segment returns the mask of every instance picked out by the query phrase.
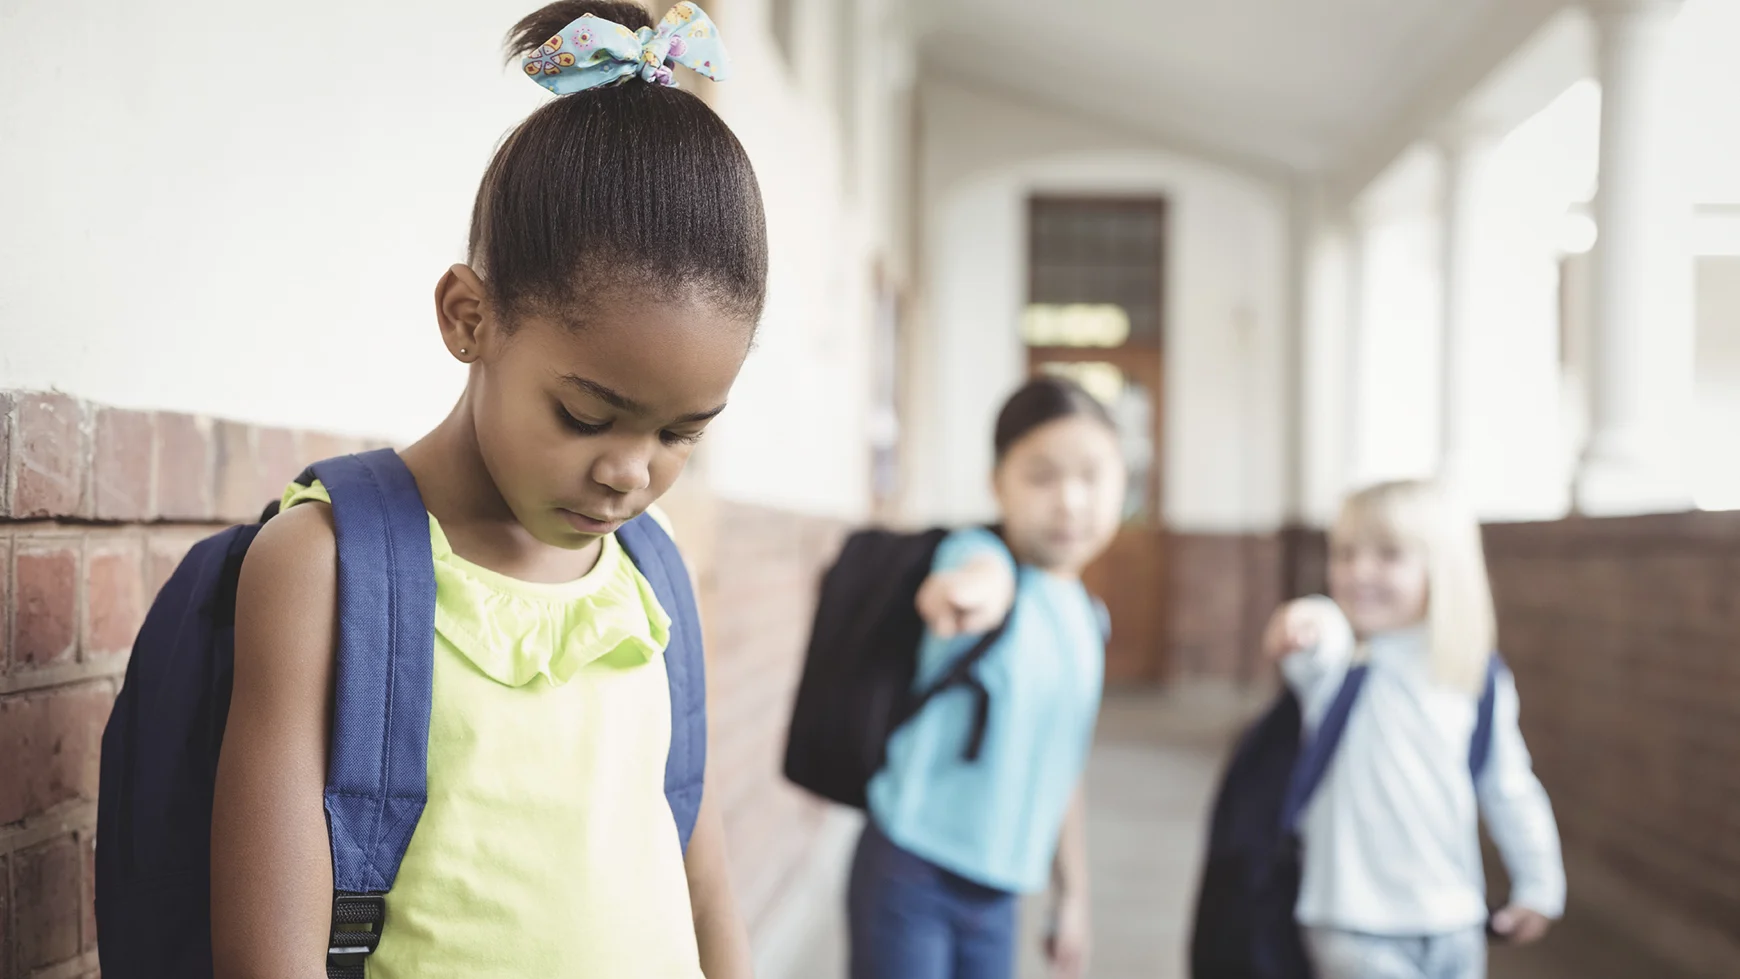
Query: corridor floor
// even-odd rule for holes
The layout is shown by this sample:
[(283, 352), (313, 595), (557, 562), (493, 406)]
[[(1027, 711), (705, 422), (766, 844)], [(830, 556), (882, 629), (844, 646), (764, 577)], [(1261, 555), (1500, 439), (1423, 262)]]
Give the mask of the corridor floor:
[[(1109, 696), (1103, 712), (1089, 775), (1090, 821), (1095, 920), (1094, 979), (1185, 979), (1184, 959), (1206, 815), (1225, 752), (1246, 718), (1262, 707), (1261, 701), (1215, 688), (1198, 688), (1135, 696)], [(1571, 920), (1537, 949), (1495, 951), (1491, 979), (1672, 979), (1674, 973), (1640, 956), (1606, 929)], [(813, 936), (794, 975), (809, 979), (844, 979), (844, 922), (837, 913), (828, 915), (829, 926)], [(1042, 901), (1031, 901), (1026, 910), (1020, 979), (1048, 979), (1037, 945), (1046, 912)]]

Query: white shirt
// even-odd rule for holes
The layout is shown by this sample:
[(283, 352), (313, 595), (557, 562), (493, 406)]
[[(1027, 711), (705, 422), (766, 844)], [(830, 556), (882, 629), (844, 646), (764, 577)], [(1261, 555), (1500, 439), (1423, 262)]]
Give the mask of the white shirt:
[[(1547, 795), (1534, 773), (1518, 724), (1519, 701), (1513, 678), (1505, 671), (1497, 681), (1491, 754), (1477, 786), (1469, 773), (1469, 752), (1479, 698), (1433, 680), (1424, 630), (1410, 630), (1369, 639), (1367, 681), (1352, 711), (1339, 749), (1302, 817), (1303, 877), (1296, 915), (1301, 925), (1401, 936), (1435, 935), (1483, 925), (1488, 915), (1479, 838), (1481, 815), (1512, 876), (1511, 902), (1556, 919), (1564, 913), (1565, 883), (1558, 832)], [(1281, 669), (1304, 709), (1307, 738), (1314, 734), (1344, 678), (1356, 648), (1351, 629), (1333, 602), (1319, 598), (1335, 615), (1320, 644), (1286, 658)]]

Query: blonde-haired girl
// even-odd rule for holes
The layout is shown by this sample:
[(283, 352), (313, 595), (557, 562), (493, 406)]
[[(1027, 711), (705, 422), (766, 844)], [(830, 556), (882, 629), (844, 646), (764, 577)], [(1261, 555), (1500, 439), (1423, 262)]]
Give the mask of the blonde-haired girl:
[[(1378, 485), (1351, 496), (1330, 536), (1329, 597), (1298, 599), (1277, 611), (1263, 641), (1302, 704), (1308, 736), (1327, 712), (1351, 666), (1364, 662), (1368, 673), (1335, 758), (1300, 822), (1304, 872), (1296, 912), (1318, 979), (1481, 979), (1486, 973), (1486, 928), (1513, 942), (1536, 941), (1564, 911), (1565, 885), (1556, 823), (1518, 727), (1519, 700), (1512, 676), (1501, 668), (1496, 674), (1490, 754), (1477, 779), (1470, 777), (1470, 744), (1495, 640), (1495, 619), (1478, 524), (1432, 483), (1411, 481)], [(1488, 919), (1478, 830), (1483, 815), (1513, 881), (1510, 904)]]

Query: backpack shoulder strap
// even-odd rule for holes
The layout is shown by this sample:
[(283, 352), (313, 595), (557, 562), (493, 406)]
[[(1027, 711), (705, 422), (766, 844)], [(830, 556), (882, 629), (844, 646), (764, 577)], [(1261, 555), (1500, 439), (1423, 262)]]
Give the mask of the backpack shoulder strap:
[[(974, 716), (962, 757), (966, 762), (976, 762), (981, 752), (988, 727), (990, 700), (988, 690), (975, 674), (978, 663), (984, 659), (1005, 635), (1014, 618), (1014, 605), (997, 626), (983, 635), (953, 661), (943, 675), (910, 699), (896, 720), (896, 729), (917, 715), (932, 700), (944, 691), (959, 686), (967, 687), (975, 699)], [(1000, 525), (988, 528), (1007, 552), (1007, 546), (1003, 541)], [(1009, 555), (1012, 564), (1015, 560), (1011, 551)]]
[(665, 773), (665, 793), (677, 825), (679, 837), (685, 853), (698, 816), (703, 789), (707, 749), (705, 663), (700, 619), (687, 567), (672, 538), (654, 518), (644, 514), (617, 530), (618, 540), (647, 581), (672, 621), (665, 659), (671, 705), (671, 737)]
[(1482, 694), (1478, 704), (1476, 724), (1470, 744), (1469, 764), (1471, 774), (1477, 783), (1483, 774), (1489, 760), (1494, 731), (1494, 718), (1498, 678), (1508, 669), (1501, 655), (1495, 651), (1489, 658)]
[(1364, 663), (1355, 663), (1349, 667), (1336, 695), (1313, 736), (1305, 742), (1292, 772), (1282, 808), (1282, 827), (1285, 832), (1294, 832), (1306, 806), (1323, 779), (1344, 735), (1349, 718), (1367, 677), (1369, 666)]
[(331, 495), (338, 550), (335, 702), (325, 798), (333, 855), (334, 888), (341, 896), (385, 893), (390, 888), (426, 801), (426, 760), (432, 692), (435, 586), (428, 517), (413, 477), (393, 450), (385, 449), (318, 462), (310, 469)]
[(975, 668), (1006, 634), (1013, 613), (984, 635), (954, 661), (943, 675), (911, 699), (898, 717), (896, 728), (917, 716), (930, 701), (945, 691), (958, 686), (968, 688), (975, 697), (974, 716), (962, 757), (967, 762), (975, 762), (981, 753), (989, 719), (989, 691), (974, 673)]

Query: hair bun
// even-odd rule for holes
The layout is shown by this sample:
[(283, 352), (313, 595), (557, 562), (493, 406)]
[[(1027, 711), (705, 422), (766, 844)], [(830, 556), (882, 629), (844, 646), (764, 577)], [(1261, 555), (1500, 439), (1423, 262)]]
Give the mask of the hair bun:
[(653, 17), (646, 7), (631, 0), (557, 0), (522, 18), (509, 32), (504, 46), (507, 60), (511, 62), (534, 51), (572, 22), (588, 14), (635, 30), (654, 27)]

